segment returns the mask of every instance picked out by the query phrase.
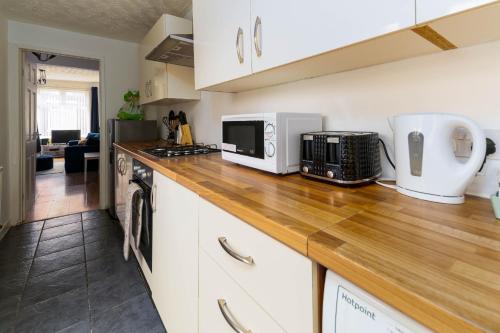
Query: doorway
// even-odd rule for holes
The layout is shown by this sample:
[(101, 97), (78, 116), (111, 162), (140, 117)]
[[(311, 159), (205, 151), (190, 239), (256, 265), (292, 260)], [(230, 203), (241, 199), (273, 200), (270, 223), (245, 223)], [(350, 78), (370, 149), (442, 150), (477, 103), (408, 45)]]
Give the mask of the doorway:
[(96, 60), (58, 54), (54, 54), (33, 50), (22, 50), (22, 90), (24, 134), (23, 210), (25, 222), (41, 220), (99, 208), (99, 186), (100, 126), (99, 121), (100, 61)]

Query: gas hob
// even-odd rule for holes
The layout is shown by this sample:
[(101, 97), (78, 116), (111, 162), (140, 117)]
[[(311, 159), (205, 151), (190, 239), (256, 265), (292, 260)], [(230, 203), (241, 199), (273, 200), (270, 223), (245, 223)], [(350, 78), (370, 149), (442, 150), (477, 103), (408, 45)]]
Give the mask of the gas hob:
[(220, 152), (216, 145), (193, 144), (195, 145), (161, 146), (140, 150), (144, 153), (161, 159), (175, 157), (206, 154), (216, 152)]

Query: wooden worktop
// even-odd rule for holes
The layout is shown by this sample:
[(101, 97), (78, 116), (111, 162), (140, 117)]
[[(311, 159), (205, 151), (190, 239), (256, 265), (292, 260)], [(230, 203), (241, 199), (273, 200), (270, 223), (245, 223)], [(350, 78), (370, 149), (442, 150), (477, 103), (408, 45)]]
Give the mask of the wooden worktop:
[(494, 217), (489, 200), (469, 196), (464, 205), (437, 204), (406, 197), (393, 190), (376, 185), (351, 188), (336, 186), (304, 178), (299, 175), (278, 176), (223, 161), (218, 153), (200, 156), (191, 156), (159, 160), (138, 150), (155, 145), (151, 143), (117, 144), (116, 146), (157, 171), (195, 192), (200, 196), (301, 253), (343, 276), (379, 298), (437, 332), (500, 332), (500, 223)]

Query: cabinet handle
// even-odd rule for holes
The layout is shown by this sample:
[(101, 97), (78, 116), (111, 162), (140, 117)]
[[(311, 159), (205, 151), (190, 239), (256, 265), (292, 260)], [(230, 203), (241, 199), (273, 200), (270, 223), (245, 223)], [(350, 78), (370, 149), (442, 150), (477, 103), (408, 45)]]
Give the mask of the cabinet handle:
[(236, 49), (239, 63), (242, 64), (244, 61), (244, 54), (243, 56), (244, 51), (243, 36), (243, 31), (241, 27), (239, 27), (238, 30), (236, 40)]
[(152, 209), (153, 212), (156, 212), (156, 197), (157, 185), (155, 184), (154, 183), (151, 191), (150, 198)]
[(120, 175), (124, 175), (124, 169), (123, 165), (124, 159), (119, 157), (118, 162), (117, 168)]
[(258, 15), (255, 20), (254, 31), (254, 44), (257, 57), (260, 57), (262, 54), (262, 24), (261, 19)]
[(239, 261), (249, 265), (253, 265), (254, 261), (252, 257), (250, 256), (243, 256), (239, 254), (231, 248), (228, 242), (226, 237), (219, 237), (218, 240), (221, 246), (224, 250), (226, 252), (232, 257)]
[(227, 303), (224, 299), (218, 299), (218, 305), (221, 312), (224, 318), (229, 325), (235, 332), (240, 333), (252, 333), (252, 331), (244, 328), (234, 317), (228, 308)]

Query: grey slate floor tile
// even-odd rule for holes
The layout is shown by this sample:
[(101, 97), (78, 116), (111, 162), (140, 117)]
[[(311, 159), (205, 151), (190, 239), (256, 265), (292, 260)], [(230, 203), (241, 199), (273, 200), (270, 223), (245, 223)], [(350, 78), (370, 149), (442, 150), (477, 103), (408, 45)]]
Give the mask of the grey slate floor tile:
[(71, 326), (89, 318), (87, 295), (87, 288), (80, 288), (35, 304), (21, 308), (16, 323), (15, 332), (54, 332)]
[(122, 238), (118, 239), (104, 240), (99, 240), (95, 242), (87, 243), (85, 245), (86, 260), (89, 261), (97, 259), (105, 256), (114, 254), (118, 256), (122, 255), (123, 251), (123, 242)]
[(82, 227), (81, 222), (73, 222), (73, 223), (60, 226), (46, 229), (43, 229), (40, 239), (40, 241), (43, 241), (72, 234), (82, 232)]
[(59, 331), (56, 332), (58, 333), (86, 333), (90, 332), (90, 323), (88, 319), (86, 319), (66, 328), (63, 329)]
[(84, 223), (79, 222), (78, 214), (55, 219), (49, 223), (42, 221), (13, 228), (4, 240), (0, 241), (0, 333), (39, 332), (96, 332), (165, 332), (158, 314), (149, 296), (136, 259), (132, 251), (128, 262), (124, 261), (122, 253), (123, 239), (123, 232), (117, 223), (111, 220), (105, 211), (83, 213), (85, 217)]
[(118, 332), (123, 333), (134, 333), (138, 332), (145, 333), (161, 333), (166, 332), (162, 324), (158, 314), (147, 294), (142, 294), (110, 310), (97, 314), (93, 322), (92, 332), (99, 333), (103, 332), (110, 333)]
[(83, 246), (79, 246), (74, 248), (58, 252), (35, 258), (30, 273), (30, 277), (32, 277), (58, 270), (84, 262), (84, 250)]
[(0, 300), (6, 298), (22, 294), (27, 279), (31, 264), (31, 260), (21, 262), (5, 264), (0, 266)]
[(68, 215), (46, 220), (44, 228), (45, 229), (46, 229), (55, 227), (82, 221), (81, 220), (81, 213), (77, 213), (77, 214)]
[(26, 287), (21, 304), (23, 307), (34, 304), (59, 295), (75, 289), (86, 287), (86, 277), (85, 264), (80, 264), (28, 279)]
[(105, 218), (101, 217), (97, 218), (96, 218), (85, 220), (83, 220), (83, 229), (86, 230), (109, 227), (116, 223), (109, 217)]
[(82, 219), (84, 220), (98, 218), (109, 218), (110, 216), (108, 212), (104, 210), (96, 210), (92, 211), (82, 212)]
[(38, 257), (68, 249), (83, 245), (83, 233), (76, 233), (74, 234), (68, 235), (39, 242), (39, 244), (36, 252), (35, 257)]
[(108, 309), (119, 305), (140, 294), (147, 294), (142, 279), (131, 275), (119, 275), (105, 278), (105, 279), (89, 284), (88, 291), (90, 304), (91, 314), (102, 312)]
[(18, 233), (11, 233), (10, 230), (7, 234), (2, 240), (0, 244), (0, 249), (15, 248), (21, 247), (38, 243), (40, 236), (41, 230), (35, 230), (26, 232)]
[(138, 269), (138, 264), (132, 252), (128, 262), (124, 260), (122, 255), (113, 255), (113, 254), (94, 260), (88, 261), (87, 265), (88, 283), (91, 284), (95, 282), (101, 281), (108, 277), (124, 276), (130, 279), (140, 280), (140, 275)]
[(8, 263), (14, 263), (30, 259), (34, 257), (37, 246), (37, 243), (27, 245), (23, 246), (2, 246), (3, 240), (0, 244), (0, 265)]
[(29, 232), (34, 231), (42, 230), (42, 229), (44, 225), (44, 221), (35, 221), (37, 222), (32, 222), (26, 223), (13, 227), (9, 230), (9, 234), (17, 234)]
[(90, 243), (97, 241), (110, 241), (117, 240), (121, 239), (123, 232), (119, 227), (113, 224), (109, 224), (108, 226), (102, 228), (90, 229), (84, 230), (84, 240), (85, 244)]

